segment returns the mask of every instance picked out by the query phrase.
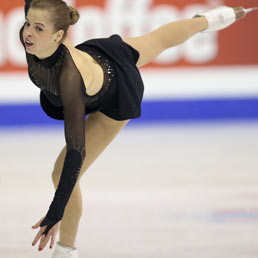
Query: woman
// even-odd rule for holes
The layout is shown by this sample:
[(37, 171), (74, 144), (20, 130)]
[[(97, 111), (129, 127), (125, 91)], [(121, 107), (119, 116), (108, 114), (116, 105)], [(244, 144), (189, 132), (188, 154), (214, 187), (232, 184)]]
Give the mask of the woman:
[[(229, 25), (219, 18), (222, 10), (213, 10), (203, 13), (203, 17), (198, 17), (170, 23), (152, 32), (140, 37), (122, 39), (117, 34), (107, 38), (90, 40), (74, 47), (66, 36), (69, 26), (76, 23), (80, 14), (73, 8), (68, 6), (61, 0), (26, 0), (25, 11), (26, 21), (20, 31), (20, 38), (26, 52), (29, 76), (33, 83), (40, 88), (40, 102), (43, 109), (49, 116), (55, 119), (64, 120), (66, 145), (62, 150), (55, 163), (52, 177), (56, 192), (53, 200), (46, 215), (36, 224), (32, 228), (40, 228), (33, 242), (34, 246), (40, 239), (39, 251), (43, 250), (50, 239), (50, 249), (54, 245), (57, 232), (60, 227), (60, 240), (52, 257), (78, 257), (77, 251), (74, 245), (82, 209), (82, 201), (79, 180), (88, 168), (102, 152), (130, 119), (139, 117), (141, 113), (140, 107), (144, 90), (142, 80), (138, 68), (152, 61), (162, 52), (168, 48), (182, 43), (197, 33), (206, 30), (217, 30)], [(88, 115), (86, 121), (84, 115)]]

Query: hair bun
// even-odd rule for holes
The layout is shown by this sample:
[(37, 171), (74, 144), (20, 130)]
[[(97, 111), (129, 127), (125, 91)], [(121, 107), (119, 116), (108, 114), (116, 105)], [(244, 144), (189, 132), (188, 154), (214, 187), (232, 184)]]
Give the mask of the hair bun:
[(68, 6), (70, 10), (70, 25), (75, 25), (73, 24), (77, 23), (78, 20), (80, 16), (79, 12), (73, 7), (72, 6)]

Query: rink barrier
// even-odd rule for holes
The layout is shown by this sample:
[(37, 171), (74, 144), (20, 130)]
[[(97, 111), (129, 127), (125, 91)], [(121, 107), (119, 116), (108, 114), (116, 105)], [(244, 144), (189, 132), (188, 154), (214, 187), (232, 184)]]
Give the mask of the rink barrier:
[[(141, 118), (133, 120), (130, 124), (159, 123), (183, 123), (187, 122), (192, 123), (215, 121), (225, 122), (233, 120), (239, 120), (243, 121), (258, 120), (258, 98), (244, 98), (240, 99), (208, 99), (192, 100), (144, 101), (142, 105), (142, 114)], [(48, 117), (42, 110), (39, 104), (33, 104), (15, 105), (0, 105), (0, 127), (41, 126), (45, 126), (49, 127), (54, 126), (63, 126), (63, 121), (57, 121)]]

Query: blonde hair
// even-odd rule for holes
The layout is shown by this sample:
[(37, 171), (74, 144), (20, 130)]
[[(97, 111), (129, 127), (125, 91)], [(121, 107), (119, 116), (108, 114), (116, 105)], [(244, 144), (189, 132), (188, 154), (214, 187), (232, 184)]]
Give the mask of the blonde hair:
[(55, 31), (62, 30), (64, 31), (64, 37), (62, 38), (65, 38), (68, 29), (70, 25), (74, 25), (78, 20), (80, 16), (79, 12), (73, 7), (71, 6), (67, 6), (66, 2), (62, 0), (32, 0), (31, 5), (30, 3), (30, 8), (36, 9), (45, 10), (49, 11), (51, 14), (51, 18), (53, 25)]

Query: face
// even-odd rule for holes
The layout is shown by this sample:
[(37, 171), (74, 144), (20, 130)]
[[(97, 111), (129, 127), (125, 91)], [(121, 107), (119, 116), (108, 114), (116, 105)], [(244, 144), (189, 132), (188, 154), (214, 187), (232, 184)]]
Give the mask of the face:
[(23, 39), (25, 43), (26, 48), (26, 52), (33, 54), (40, 58), (45, 58), (51, 55), (58, 46), (63, 35), (63, 31), (54, 32), (53, 26), (51, 23), (50, 16), (48, 12), (44, 10), (34, 9), (30, 8), (27, 14), (23, 34)]

